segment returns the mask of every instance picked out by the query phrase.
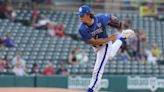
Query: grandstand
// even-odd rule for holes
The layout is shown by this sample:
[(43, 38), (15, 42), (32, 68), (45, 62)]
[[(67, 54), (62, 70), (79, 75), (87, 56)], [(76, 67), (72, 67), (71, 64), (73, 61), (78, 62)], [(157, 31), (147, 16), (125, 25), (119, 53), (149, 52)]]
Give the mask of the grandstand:
[[(0, 52), (2, 56), (6, 54), (7, 53), (12, 56), (14, 56), (16, 52), (17, 51), (21, 51), (23, 55), (26, 60), (28, 60), (27, 68), (31, 69), (32, 65), (34, 62), (42, 64), (44, 68), (44, 62), (48, 61), (52, 61), (54, 63), (55, 69), (58, 62), (63, 61), (67, 62), (67, 57), (71, 50), (70, 48), (77, 47), (75, 48), (87, 50), (89, 54), (89, 63), (94, 63), (95, 58), (93, 58), (94, 56), (92, 49), (88, 46), (83, 42), (80, 42), (75, 40), (70, 37), (58, 38), (60, 37), (49, 37), (46, 31), (47, 30), (37, 30), (31, 27), (22, 25), (21, 23), (13, 23), (11, 22), (7, 19), (3, 20), (1, 20), (1, 37), (4, 37), (7, 33), (11, 33), (16, 41), (17, 44), (17, 48), (3, 48)], [(156, 41), (159, 47), (163, 52), (164, 48), (163, 43), (162, 37), (164, 34), (163, 30), (162, 21), (155, 20), (152, 18), (146, 17), (142, 17), (136, 14), (123, 14), (115, 13), (113, 14), (117, 16), (120, 18), (124, 18), (127, 16), (132, 20), (133, 24), (133, 28), (136, 29), (144, 28), (145, 31), (147, 35), (148, 42), (153, 45)], [(42, 12), (41, 10), (41, 14), (45, 14), (53, 21), (58, 21), (65, 24), (65, 26), (66, 24), (65, 33), (78, 35), (78, 30), (77, 32), (78, 25), (75, 24), (79, 23), (78, 18), (75, 13), (55, 11), (47, 11), (43, 10)], [(17, 10), (18, 14), (18, 18), (29, 19), (30, 19), (30, 15), (31, 11), (27, 10)], [(133, 62), (128, 62), (131, 63)], [(106, 69), (109, 70), (111, 69)], [(78, 70), (77, 73), (79, 72)]]
[[(92, 50), (90, 46), (79, 40), (73, 39), (72, 36), (66, 36), (61, 38), (59, 37), (50, 37), (47, 32), (47, 30), (40, 30), (36, 29), (30, 25), (26, 25), (21, 22), (12, 22), (8, 19), (0, 19), (0, 37), (4, 37), (7, 34), (12, 34), (12, 36), (16, 42), (16, 48), (12, 48), (0, 47), (0, 56), (8, 55), (14, 57), (17, 52), (21, 52), (23, 57), (26, 61), (26, 72), (30, 74), (32, 66), (35, 63), (39, 65), (41, 71), (46, 67), (46, 63), (50, 61), (55, 69), (59, 68), (61, 62), (64, 63), (69, 72), (71, 76), (78, 75), (90, 75), (94, 66), (95, 59), (95, 55)], [(138, 30), (143, 29), (147, 36), (147, 42), (152, 46), (156, 42), (161, 51), (161, 55), (160, 60), (163, 61), (164, 49), (164, 21), (158, 19), (153, 17), (146, 17), (142, 16), (136, 12), (131, 12), (127, 13), (128, 10), (126, 9), (128, 5), (123, 5), (127, 11), (123, 13), (112, 11), (110, 12), (121, 19), (127, 18), (131, 20), (132, 24), (132, 28)], [(125, 62), (119, 61), (116, 56), (115, 60), (109, 61), (106, 65), (105, 72), (105, 76), (107, 75), (122, 76), (120, 75), (127, 76), (164, 76), (164, 65), (147, 63), (142, 64), (136, 60), (132, 60)], [(80, 4), (74, 5), (74, 8), (72, 10), (67, 10), (71, 3), (65, 3), (67, 7), (62, 9), (62, 11), (57, 8), (61, 3), (56, 0), (56, 10), (54, 9), (49, 10), (43, 9), (39, 9), (39, 14), (47, 16), (51, 21), (61, 23), (65, 25), (64, 33), (71, 35), (75, 35), (79, 37), (78, 33), (79, 21), (77, 14), (76, 16), (76, 11), (71, 11), (73, 10), (77, 10)], [(71, 52), (71, 48), (75, 48), (86, 51), (88, 53), (89, 61), (87, 64), (77, 64), (73, 65), (67, 64), (68, 60), (68, 56)], [(19, 20), (27, 20), (25, 21), (31, 20), (31, 16), (32, 10), (31, 8), (20, 8), (16, 9), (16, 19)], [(0, 75), (7, 76), (8, 74), (12, 74), (12, 68), (5, 68), (0, 70)], [(94, 4), (87, 2), (89, 4), (93, 7), (97, 7)], [(137, 11), (136, 6), (132, 9)], [(129, 2), (133, 0), (131, 0), (124, 0)], [(96, 8), (98, 11), (99, 13), (99, 8)], [(159, 6), (159, 11), (161, 8)], [(126, 4), (128, 3), (123, 2)], [(120, 0), (115, 0), (118, 1)], [(106, 11), (101, 11), (104, 12)]]

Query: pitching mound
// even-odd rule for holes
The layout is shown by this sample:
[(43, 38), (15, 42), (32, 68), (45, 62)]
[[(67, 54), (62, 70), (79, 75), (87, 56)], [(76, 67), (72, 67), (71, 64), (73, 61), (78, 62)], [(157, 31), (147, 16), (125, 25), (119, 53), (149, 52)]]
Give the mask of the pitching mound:
[(0, 88), (0, 92), (83, 92), (85, 91), (75, 90), (67, 89), (53, 88), (11, 88), (5, 87), (7, 88)]

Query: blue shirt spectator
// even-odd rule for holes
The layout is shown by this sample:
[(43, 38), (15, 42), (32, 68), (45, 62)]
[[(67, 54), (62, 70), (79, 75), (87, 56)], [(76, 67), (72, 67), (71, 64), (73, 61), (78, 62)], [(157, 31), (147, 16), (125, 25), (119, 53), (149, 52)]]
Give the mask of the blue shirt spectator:
[(6, 37), (7, 38), (3, 39), (3, 43), (5, 47), (7, 47), (11, 48), (15, 47), (15, 44), (14, 39), (12, 39), (10, 35), (6, 35)]
[(60, 68), (57, 70), (56, 74), (66, 76), (70, 75), (69, 74), (69, 73), (65, 67), (64, 64), (60, 64)]

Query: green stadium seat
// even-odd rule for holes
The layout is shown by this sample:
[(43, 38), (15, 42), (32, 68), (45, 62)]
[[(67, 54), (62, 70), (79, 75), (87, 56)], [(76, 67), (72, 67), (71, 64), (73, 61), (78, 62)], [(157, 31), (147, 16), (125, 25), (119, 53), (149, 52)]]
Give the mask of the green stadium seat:
[[(16, 51), (20, 51), (23, 53), (23, 57), (28, 61), (29, 66), (35, 62), (39, 64), (44, 67), (43, 62), (45, 65), (47, 61), (52, 61), (54, 67), (58, 66), (56, 64), (60, 63), (60, 61), (66, 61), (71, 50), (71, 48), (78, 48), (78, 49), (87, 51), (89, 54), (89, 60), (88, 65), (79, 65), (79, 67), (72, 66), (68, 66), (68, 71), (72, 73), (77, 73), (82, 74), (91, 73), (93, 70), (94, 65), (96, 58), (94, 57), (96, 57), (93, 51), (90, 46), (81, 41), (76, 41), (72, 39), (73, 38), (67, 36), (62, 38), (56, 37), (49, 37), (46, 30), (37, 30), (30, 26), (24, 26), (23, 24), (19, 23), (11, 23), (10, 20), (6, 19), (4, 20), (0, 20), (0, 37), (4, 36), (8, 33), (12, 33), (13, 38), (15, 39), (17, 44), (17, 48), (5, 49), (0, 49), (1, 50), (0, 55), (4, 55), (8, 53), (9, 54), (13, 56), (16, 52)], [(115, 15), (122, 19), (126, 17), (127, 17), (131, 20), (134, 29), (138, 29), (143, 28), (147, 35), (147, 40), (151, 45), (155, 43), (157, 43), (159, 47), (163, 52), (164, 49), (164, 42), (163, 38), (164, 34), (163, 28), (164, 22), (160, 21), (156, 21), (155, 19), (147, 17), (142, 17), (137, 14), (133, 14), (129, 13), (130, 14), (120, 13), (114, 13), (114, 16)], [(164, 66), (160, 65), (145, 64), (141, 64), (137, 61), (126, 61), (128, 62), (117, 61), (117, 57), (111, 61), (107, 62), (107, 64), (105, 70), (105, 74), (127, 74), (138, 75), (136, 74), (143, 75), (160, 75), (164, 74)], [(75, 13), (56, 11), (52, 11), (40, 10), (41, 12), (40, 13), (45, 15), (49, 17), (51, 21), (53, 21), (63, 23), (66, 25), (65, 32), (67, 34), (73, 34), (79, 36), (78, 31), (78, 27), (79, 21), (78, 16), (75, 15)], [(17, 16), (18, 19), (27, 20), (31, 17), (31, 14), (32, 10), (17, 10)], [(2, 31), (5, 30), (7, 31)]]

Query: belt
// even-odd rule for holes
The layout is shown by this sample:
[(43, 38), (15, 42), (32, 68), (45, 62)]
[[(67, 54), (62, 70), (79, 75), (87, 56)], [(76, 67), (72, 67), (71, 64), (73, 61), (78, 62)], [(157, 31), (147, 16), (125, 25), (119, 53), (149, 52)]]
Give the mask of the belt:
[(104, 45), (102, 44), (98, 45), (93, 45), (93, 47), (97, 47), (96, 48)]

